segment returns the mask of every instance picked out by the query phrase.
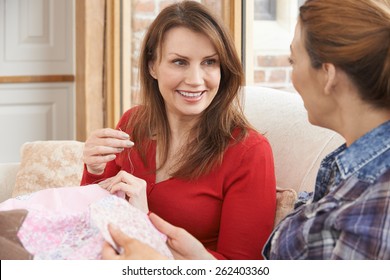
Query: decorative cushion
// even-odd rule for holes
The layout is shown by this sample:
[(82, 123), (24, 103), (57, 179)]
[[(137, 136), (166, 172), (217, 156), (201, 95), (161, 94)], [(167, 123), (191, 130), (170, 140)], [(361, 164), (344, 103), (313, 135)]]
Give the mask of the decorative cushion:
[(16, 162), (14, 163), (0, 163), (0, 203), (10, 198), (11, 198), (13, 190), (15, 185), (16, 175), (18, 171), (20, 166), (20, 162)]
[(27, 210), (21, 209), (15, 209), (17, 210), (4, 211), (0, 211), (0, 260), (17, 260), (32, 259), (32, 255), (24, 248), (18, 236), (17, 235), (20, 228), (27, 215)]
[(79, 185), (83, 170), (82, 154), (84, 143), (76, 141), (38, 141), (34, 142), (27, 142), (21, 146), (21, 162), (19, 170), (16, 176), (15, 185), (12, 195), (14, 197), (38, 191), (43, 189), (57, 187), (72, 186)]
[(274, 226), (275, 226), (287, 215), (294, 209), (294, 205), (297, 199), (297, 194), (295, 190), (293, 189), (285, 188), (281, 188), (277, 187), (276, 190), (276, 212)]

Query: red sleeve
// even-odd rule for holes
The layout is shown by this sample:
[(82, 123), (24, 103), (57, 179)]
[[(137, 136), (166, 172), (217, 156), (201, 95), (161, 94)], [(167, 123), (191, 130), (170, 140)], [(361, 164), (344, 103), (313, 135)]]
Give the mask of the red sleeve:
[[(118, 156), (115, 160), (108, 162), (105, 169), (103, 173), (99, 175), (92, 174), (88, 172), (85, 163), (84, 165), (84, 169), (80, 185), (82, 186), (90, 184), (94, 184), (99, 182), (107, 178), (113, 177), (114, 176), (121, 170), (121, 166), (118, 163)], [(119, 129), (119, 126), (123, 131), (127, 127), (127, 123), (130, 116), (134, 110), (134, 108), (133, 108), (124, 113), (120, 120), (119, 121), (115, 129)]]
[(261, 251), (273, 229), (276, 205), (276, 185), (274, 171), (274, 165), (271, 147), (266, 139), (262, 138), (260, 143), (258, 142), (252, 146), (248, 147), (242, 155), (241, 159), (231, 163), (233, 172), (227, 178), (227, 186), (222, 209), (220, 229), (216, 252), (208, 251), (218, 259), (262, 259)]
[(109, 178), (115, 176), (121, 169), (121, 167), (116, 164), (115, 160), (114, 160), (107, 163), (105, 170), (101, 175), (98, 175), (92, 174), (88, 172), (85, 163), (84, 165), (84, 169), (80, 185), (83, 186), (91, 184), (95, 184), (100, 182), (107, 178)]

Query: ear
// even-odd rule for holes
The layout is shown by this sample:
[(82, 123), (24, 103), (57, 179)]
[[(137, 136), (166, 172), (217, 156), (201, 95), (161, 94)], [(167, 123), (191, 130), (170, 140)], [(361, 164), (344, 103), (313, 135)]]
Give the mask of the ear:
[(334, 88), (336, 84), (336, 68), (334, 64), (330, 63), (323, 63), (322, 65), (322, 69), (325, 75), (325, 85), (324, 90), (327, 95), (331, 93)]
[(157, 76), (154, 68), (155, 64), (153, 61), (150, 61), (148, 64), (149, 72), (152, 77), (157, 80)]

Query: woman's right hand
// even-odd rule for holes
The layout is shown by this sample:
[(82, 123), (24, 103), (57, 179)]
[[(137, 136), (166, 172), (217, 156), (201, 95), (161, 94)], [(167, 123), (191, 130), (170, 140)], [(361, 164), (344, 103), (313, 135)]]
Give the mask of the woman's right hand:
[(180, 260), (215, 260), (214, 256), (210, 254), (199, 240), (198, 240), (184, 229), (174, 226), (153, 213), (148, 216), (150, 220), (156, 228), (167, 236), (167, 244), (173, 255), (175, 259)]
[(107, 242), (104, 243), (102, 253), (102, 258), (106, 260), (158, 260), (167, 259), (167, 257), (162, 255), (154, 249), (148, 245), (134, 238), (128, 236), (119, 229), (109, 223), (108, 229), (113, 240), (119, 247), (123, 249), (121, 254), (117, 253), (113, 247)]
[(117, 154), (121, 152), (126, 148), (132, 147), (135, 144), (129, 140), (129, 135), (122, 131), (109, 128), (105, 128), (103, 129), (99, 129), (93, 132), (86, 141), (83, 152), (83, 160), (86, 165), (88, 172), (92, 174), (99, 175), (103, 173), (107, 162), (111, 161), (115, 159)]
[[(183, 229), (172, 225), (156, 215), (152, 213), (149, 216), (150, 220), (159, 231), (167, 235), (167, 244), (175, 259), (180, 260), (186, 259), (189, 260), (215, 260), (215, 259), (196, 238)], [(145, 259), (164, 259), (168, 258), (159, 253), (148, 245), (128, 236), (119, 229), (110, 225), (109, 228), (110, 233), (113, 240), (118, 246), (123, 248), (122, 254), (119, 254), (106, 242), (103, 248), (102, 255), (103, 259), (120, 260), (127, 260), (134, 259), (138, 260)]]

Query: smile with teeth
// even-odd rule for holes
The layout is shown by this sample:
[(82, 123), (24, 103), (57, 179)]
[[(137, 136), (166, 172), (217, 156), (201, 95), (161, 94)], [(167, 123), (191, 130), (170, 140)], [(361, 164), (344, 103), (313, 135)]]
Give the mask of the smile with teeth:
[(195, 92), (189, 92), (181, 91), (177, 91), (179, 94), (187, 98), (197, 98), (201, 96), (204, 92), (205, 91)]

